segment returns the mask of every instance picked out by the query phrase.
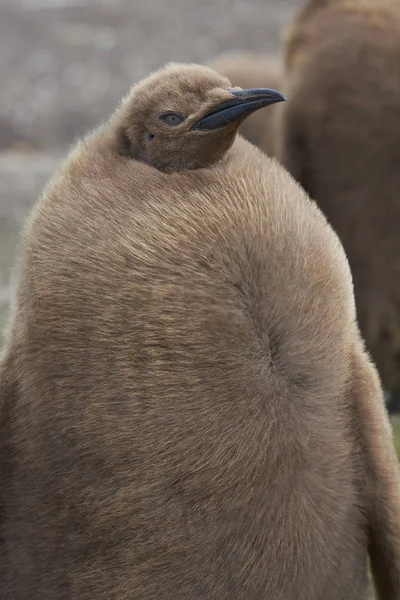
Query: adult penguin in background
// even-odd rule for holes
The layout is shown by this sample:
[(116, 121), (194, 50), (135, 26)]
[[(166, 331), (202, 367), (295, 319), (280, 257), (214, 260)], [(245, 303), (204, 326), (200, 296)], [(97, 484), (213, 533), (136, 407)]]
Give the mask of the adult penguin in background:
[[(278, 89), (284, 89), (284, 79), (280, 60), (277, 56), (243, 52), (231, 52), (216, 56), (210, 65), (215, 70), (229, 79), (233, 85), (243, 88), (251, 88), (263, 86)], [(280, 122), (284, 105), (278, 104), (265, 110), (256, 111), (245, 120), (240, 130), (242, 135), (249, 141), (263, 150), (269, 157), (277, 156), (280, 137)]]
[(24, 233), (10, 333), (0, 367), (1, 436), (1, 600), (188, 600), (293, 600), (365, 599), (368, 550), (383, 599), (399, 599), (400, 553), (400, 489), (398, 469), (377, 374), (364, 351), (356, 323), (350, 271), (340, 243), (317, 207), (279, 164), (236, 135), (240, 124), (251, 111), (284, 98), (271, 89), (240, 90), (207, 67), (176, 64), (156, 73), (133, 88), (109, 122), (81, 141), (46, 188)]
[(285, 56), (289, 101), (284, 109), (281, 161), (318, 204), (341, 239), (348, 257), (353, 275), (358, 318), (363, 336), (381, 375), (384, 387), (393, 394), (389, 408), (400, 409), (400, 240), (398, 229), (400, 218), (400, 206), (398, 190), (400, 186), (400, 63), (400, 3), (396, 0), (311, 0), (299, 11), (286, 36)]

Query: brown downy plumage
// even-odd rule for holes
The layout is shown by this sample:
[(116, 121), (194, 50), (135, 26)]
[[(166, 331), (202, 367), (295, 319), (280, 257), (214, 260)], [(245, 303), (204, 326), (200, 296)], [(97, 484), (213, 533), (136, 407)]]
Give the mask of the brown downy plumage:
[(1, 600), (245, 600), (328, 600), (365, 598), (367, 549), (386, 600), (399, 599), (400, 531), (400, 491), (398, 471), (378, 378), (362, 347), (355, 319), (350, 271), (340, 243), (318, 209), (284, 169), (242, 138), (234, 139), (240, 122), (255, 108), (283, 98), (271, 90), (229, 90), (231, 83), (207, 68), (182, 64), (157, 73), (134, 88), (108, 123), (80, 143), (45, 190), (24, 233), (10, 334), (0, 368), (1, 410)]
[(290, 101), (286, 104), (281, 161), (319, 204), (343, 242), (353, 274), (357, 309), (361, 330), (387, 389), (400, 394), (400, 237), (398, 229), (400, 221), (400, 203), (399, 199), (400, 173), (398, 166), (400, 159), (400, 4), (397, 0), (313, 0), (302, 9), (288, 32), (286, 42), (286, 62)]
[[(262, 86), (266, 86), (277, 89), (283, 89), (284, 85), (282, 69), (279, 58), (275, 56), (266, 56), (257, 54), (241, 52), (234, 52), (219, 55), (210, 63), (211, 67), (226, 77), (236, 86), (243, 88), (250, 88)], [(240, 130), (242, 135), (252, 143), (260, 148), (271, 157), (276, 156), (278, 150), (277, 146), (280, 135), (280, 122), (284, 105), (278, 104), (273, 107), (255, 112), (246, 120)]]

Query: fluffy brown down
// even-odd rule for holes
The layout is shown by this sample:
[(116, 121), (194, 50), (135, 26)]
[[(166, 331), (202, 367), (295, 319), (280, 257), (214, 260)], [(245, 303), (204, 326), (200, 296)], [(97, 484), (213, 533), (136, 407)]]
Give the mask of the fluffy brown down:
[(387, 389), (399, 395), (400, 389), (400, 238), (398, 227), (400, 220), (400, 169), (400, 3), (396, 0), (315, 0), (308, 3), (299, 13), (288, 33), (286, 41), (287, 93), (289, 100), (285, 108), (281, 161), (317, 202), (340, 237), (350, 262), (354, 280), (357, 311), (361, 330)]
[[(209, 65), (223, 75), (229, 78), (233, 85), (245, 88), (267, 87), (283, 91), (285, 87), (281, 64), (279, 57), (252, 53), (236, 52), (217, 55)], [(283, 104), (279, 104), (258, 111), (246, 119), (241, 127), (240, 132), (246, 139), (263, 150), (268, 156), (273, 157), (278, 154), (278, 146), (280, 138), (280, 122), (284, 108)]]
[(0, 365), (1, 452), (0, 457), (0, 600), (294, 600), (360, 600), (365, 598), (368, 549), (384, 600), (400, 599), (400, 490), (398, 470), (378, 377), (363, 348), (356, 323), (350, 271), (340, 243), (320, 212), (283, 168), (239, 137), (223, 160), (209, 168), (167, 174), (117, 152), (120, 132), (116, 119), (79, 143), (45, 190), (24, 232), (11, 327)]

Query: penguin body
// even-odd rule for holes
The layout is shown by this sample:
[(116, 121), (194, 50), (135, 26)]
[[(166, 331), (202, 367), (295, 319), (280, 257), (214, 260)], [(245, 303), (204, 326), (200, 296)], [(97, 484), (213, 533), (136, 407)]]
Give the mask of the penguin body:
[[(128, 600), (245, 599), (304, 600), (362, 599), (366, 594), (368, 549), (385, 600), (399, 599), (400, 515), (399, 475), (378, 378), (363, 348), (356, 323), (350, 271), (341, 244), (317, 207), (279, 164), (236, 135), (238, 103), (224, 99), (222, 109), (196, 107), (197, 117), (186, 116), (180, 145), (191, 147), (194, 122), (201, 147), (209, 134), (215, 159), (208, 168), (187, 168), (197, 157), (182, 156), (182, 165), (147, 142), (179, 144), (158, 120), (155, 106), (143, 120), (136, 99), (140, 88), (110, 121), (79, 144), (49, 184), (30, 218), (23, 239), (15, 301), (7, 345), (0, 364), (1, 451), (1, 549), (0, 586), (2, 600)], [(188, 66), (175, 83), (191, 93), (191, 77), (211, 86), (213, 99), (227, 94), (212, 87), (209, 72)], [(162, 83), (180, 69), (158, 73)], [(170, 112), (180, 110), (171, 96)], [(225, 152), (231, 126), (232, 145)]]

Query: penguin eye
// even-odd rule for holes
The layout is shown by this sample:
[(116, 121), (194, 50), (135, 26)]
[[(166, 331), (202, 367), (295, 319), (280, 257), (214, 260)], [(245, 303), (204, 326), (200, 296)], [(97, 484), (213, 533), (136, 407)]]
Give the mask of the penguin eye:
[(170, 112), (164, 114), (160, 116), (160, 119), (169, 125), (176, 126), (180, 124), (184, 119), (185, 118), (180, 115), (176, 113)]

